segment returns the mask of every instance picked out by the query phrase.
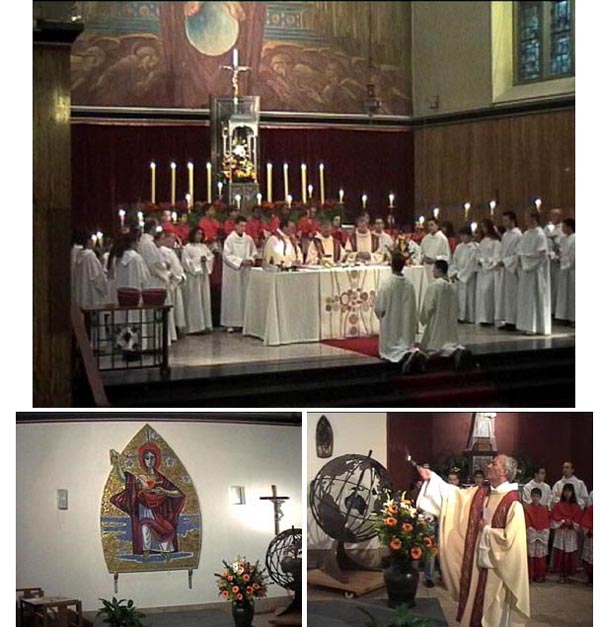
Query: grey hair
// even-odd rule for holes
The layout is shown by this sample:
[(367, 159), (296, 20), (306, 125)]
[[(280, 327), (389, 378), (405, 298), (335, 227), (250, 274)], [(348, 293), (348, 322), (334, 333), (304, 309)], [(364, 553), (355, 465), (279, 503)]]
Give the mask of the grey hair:
[(505, 456), (504, 463), (504, 467), (507, 473), (507, 480), (510, 482), (514, 481), (517, 473), (518, 468), (518, 464), (517, 460), (509, 456)]

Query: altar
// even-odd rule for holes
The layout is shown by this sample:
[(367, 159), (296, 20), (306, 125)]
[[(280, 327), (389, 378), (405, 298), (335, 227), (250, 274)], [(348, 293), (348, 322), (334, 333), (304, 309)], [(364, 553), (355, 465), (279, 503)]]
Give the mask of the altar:
[[(379, 322), (374, 311), (375, 297), (382, 284), (392, 271), (389, 265), (372, 265), (329, 268), (304, 268), (297, 271), (277, 272), (256, 268), (252, 269), (247, 292), (243, 334), (261, 338), (265, 344), (270, 346), (335, 339), (366, 337), (379, 335)], [(420, 309), (428, 280), (425, 268), (421, 266), (411, 266), (404, 269), (403, 274), (415, 287), (418, 308)]]

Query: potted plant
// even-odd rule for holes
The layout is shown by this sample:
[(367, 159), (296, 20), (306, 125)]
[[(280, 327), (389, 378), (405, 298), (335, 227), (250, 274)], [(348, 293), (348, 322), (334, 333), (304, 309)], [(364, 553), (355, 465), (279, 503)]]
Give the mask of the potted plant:
[(265, 570), (259, 567), (259, 560), (254, 565), (244, 558), (239, 558), (230, 564), (223, 560), (225, 569), (220, 573), (215, 573), (220, 596), (224, 599), (232, 601), (232, 613), (236, 627), (251, 627), (254, 614), (254, 599), (266, 596)]
[(431, 557), (437, 554), (433, 528), (406, 497), (406, 491), (399, 494), (392, 494), (389, 490), (385, 490), (383, 496), (385, 500), (381, 509), (372, 514), (374, 527), (377, 531), (381, 544), (389, 549), (390, 553), (389, 565), (383, 571), (388, 595), (388, 606), (398, 607), (404, 604), (413, 607), (419, 578), (418, 570), (414, 567), (414, 563)]
[(105, 615), (103, 623), (116, 627), (143, 627), (144, 623), (140, 620), (146, 615), (136, 609), (132, 600), (126, 600), (124, 599), (118, 600), (114, 596), (111, 601), (100, 598), (103, 606), (98, 612), (98, 616)]
[(369, 621), (366, 625), (366, 627), (432, 627), (431, 621), (425, 618), (421, 618), (413, 616), (406, 605), (403, 605), (398, 608), (393, 622), (387, 625), (383, 625), (376, 620), (370, 612), (363, 608), (359, 607), (357, 609), (369, 617)]

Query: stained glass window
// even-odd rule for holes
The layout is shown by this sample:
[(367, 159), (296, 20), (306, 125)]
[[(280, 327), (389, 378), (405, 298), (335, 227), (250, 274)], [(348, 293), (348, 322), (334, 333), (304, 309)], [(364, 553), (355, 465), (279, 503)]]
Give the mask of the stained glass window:
[(557, 78), (574, 74), (574, 62), (573, 57), (574, 47), (573, 0), (554, 0), (550, 2), (542, 1), (523, 1), (515, 2), (515, 74), (517, 83), (532, 82)]

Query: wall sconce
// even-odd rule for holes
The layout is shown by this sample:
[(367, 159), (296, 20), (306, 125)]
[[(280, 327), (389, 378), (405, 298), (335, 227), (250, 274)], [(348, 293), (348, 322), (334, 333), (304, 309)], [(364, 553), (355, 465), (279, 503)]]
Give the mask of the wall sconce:
[(57, 508), (60, 510), (68, 510), (68, 489), (57, 489)]
[(230, 486), (230, 501), (232, 505), (243, 505), (246, 503), (245, 494), (245, 490), (244, 486)]

